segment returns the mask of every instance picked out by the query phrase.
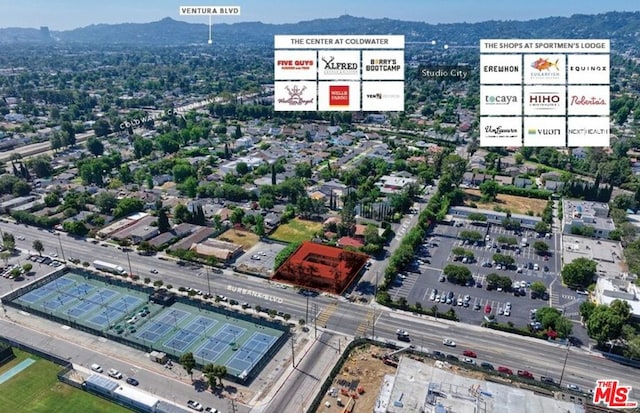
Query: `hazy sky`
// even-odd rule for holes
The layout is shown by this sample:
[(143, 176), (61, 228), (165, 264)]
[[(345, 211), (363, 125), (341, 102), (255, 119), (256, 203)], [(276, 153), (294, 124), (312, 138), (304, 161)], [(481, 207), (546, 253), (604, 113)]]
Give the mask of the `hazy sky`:
[(543, 1), (507, 0), (283, 0), (218, 0), (214, 2), (201, 2), (189, 0), (0, 0), (0, 28), (49, 26), (51, 30), (65, 30), (102, 23), (145, 22), (156, 21), (166, 17), (197, 23), (208, 23), (208, 18), (204, 16), (179, 16), (178, 10), (180, 6), (241, 6), (241, 17), (213, 17), (213, 23), (245, 21), (261, 21), (267, 23), (291, 23), (318, 18), (337, 17), (344, 14), (360, 17), (379, 18), (386, 17), (394, 19), (432, 23), (475, 22), (489, 20), (527, 20), (552, 16), (569, 16), (576, 13), (593, 14), (611, 11), (640, 11), (640, 3), (636, 0), (565, 0)]

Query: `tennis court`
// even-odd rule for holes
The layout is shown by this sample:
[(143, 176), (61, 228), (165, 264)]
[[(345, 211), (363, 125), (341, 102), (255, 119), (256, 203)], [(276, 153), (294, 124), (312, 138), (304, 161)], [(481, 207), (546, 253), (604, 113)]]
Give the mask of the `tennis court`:
[(145, 326), (136, 336), (137, 337), (150, 342), (156, 342), (173, 329), (177, 327), (178, 323), (188, 316), (190, 314), (185, 311), (175, 309), (171, 309), (163, 314), (157, 316), (156, 319), (148, 321)]
[(53, 317), (72, 326), (83, 326), (91, 328), (94, 332), (106, 333), (121, 342), (147, 351), (158, 350), (177, 358), (188, 352), (192, 352), (199, 366), (209, 363), (225, 365), (230, 375), (244, 382), (248, 378), (255, 378), (257, 374), (286, 340), (285, 329), (274, 323), (206, 305), (195, 306), (191, 301), (177, 301), (165, 307), (152, 301), (148, 292), (137, 291), (112, 282), (107, 278), (75, 270), (14, 298), (13, 302), (40, 314)]
[(238, 375), (246, 374), (251, 371), (254, 365), (267, 353), (269, 349), (275, 342), (276, 338), (272, 336), (256, 332), (249, 339), (234, 355), (226, 364), (227, 367), (232, 369), (239, 373)]

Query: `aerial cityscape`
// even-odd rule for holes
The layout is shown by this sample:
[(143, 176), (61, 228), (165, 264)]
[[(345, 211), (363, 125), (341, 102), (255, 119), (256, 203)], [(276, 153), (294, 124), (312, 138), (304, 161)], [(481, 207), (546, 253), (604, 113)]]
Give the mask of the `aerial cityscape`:
[[(37, 2), (0, 6), (0, 175), (0, 405), (10, 412), (160, 412), (269, 413), (640, 412), (640, 10), (619, 0), (529, 14), (495, 0), (474, 15), (475, 3), (461, 0), (429, 15), (428, 5), (408, 1), (415, 10), (380, 13), (383, 2), (349, 4), (328, 2), (326, 12), (284, 1), (281, 16), (260, 2), (190, 6), (162, 0), (131, 20), (110, 11), (57, 8)], [(114, 1), (112, 9), (127, 8), (124, 2)]]

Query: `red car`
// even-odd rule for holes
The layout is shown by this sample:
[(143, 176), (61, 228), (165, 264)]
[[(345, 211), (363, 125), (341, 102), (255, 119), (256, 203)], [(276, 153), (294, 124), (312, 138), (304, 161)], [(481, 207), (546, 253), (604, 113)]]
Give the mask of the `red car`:
[(510, 375), (513, 375), (513, 371), (512, 370), (508, 368), (503, 366), (499, 366), (498, 368), (498, 372), (503, 373)]
[(491, 313), (492, 309), (490, 305), (488, 304), (487, 304), (484, 309), (484, 312), (487, 314)]
[(462, 355), (473, 358), (477, 358), (477, 354), (474, 352), (470, 350), (464, 350)]
[(534, 377), (532, 373), (525, 370), (518, 370), (517, 373), (518, 376), (524, 378), (530, 379), (534, 379)]

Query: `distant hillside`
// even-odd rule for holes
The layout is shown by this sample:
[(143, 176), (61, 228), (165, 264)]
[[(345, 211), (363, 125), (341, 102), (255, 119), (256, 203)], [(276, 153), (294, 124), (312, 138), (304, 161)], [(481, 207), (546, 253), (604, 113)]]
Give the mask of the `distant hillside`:
[[(386, 19), (372, 19), (349, 16), (327, 19), (319, 19), (291, 24), (274, 25), (255, 22), (228, 24), (217, 23), (213, 25), (213, 34), (216, 44), (231, 45), (241, 43), (249, 44), (263, 43), (272, 44), (274, 34), (405, 34), (407, 42), (429, 41), (433, 40), (460, 45), (477, 45), (481, 38), (608, 38), (612, 40), (612, 47), (618, 51), (638, 48), (640, 40), (640, 12), (610, 12), (596, 15), (574, 15), (570, 17), (552, 17), (527, 21), (490, 21), (478, 23), (432, 24)], [(93, 25), (68, 31), (51, 32), (50, 37), (43, 30), (14, 28), (0, 29), (0, 43), (51, 41), (51, 37), (60, 42), (98, 44), (164, 45), (169, 46), (206, 43), (208, 36), (208, 26), (204, 24), (188, 23), (166, 18), (156, 22)]]

